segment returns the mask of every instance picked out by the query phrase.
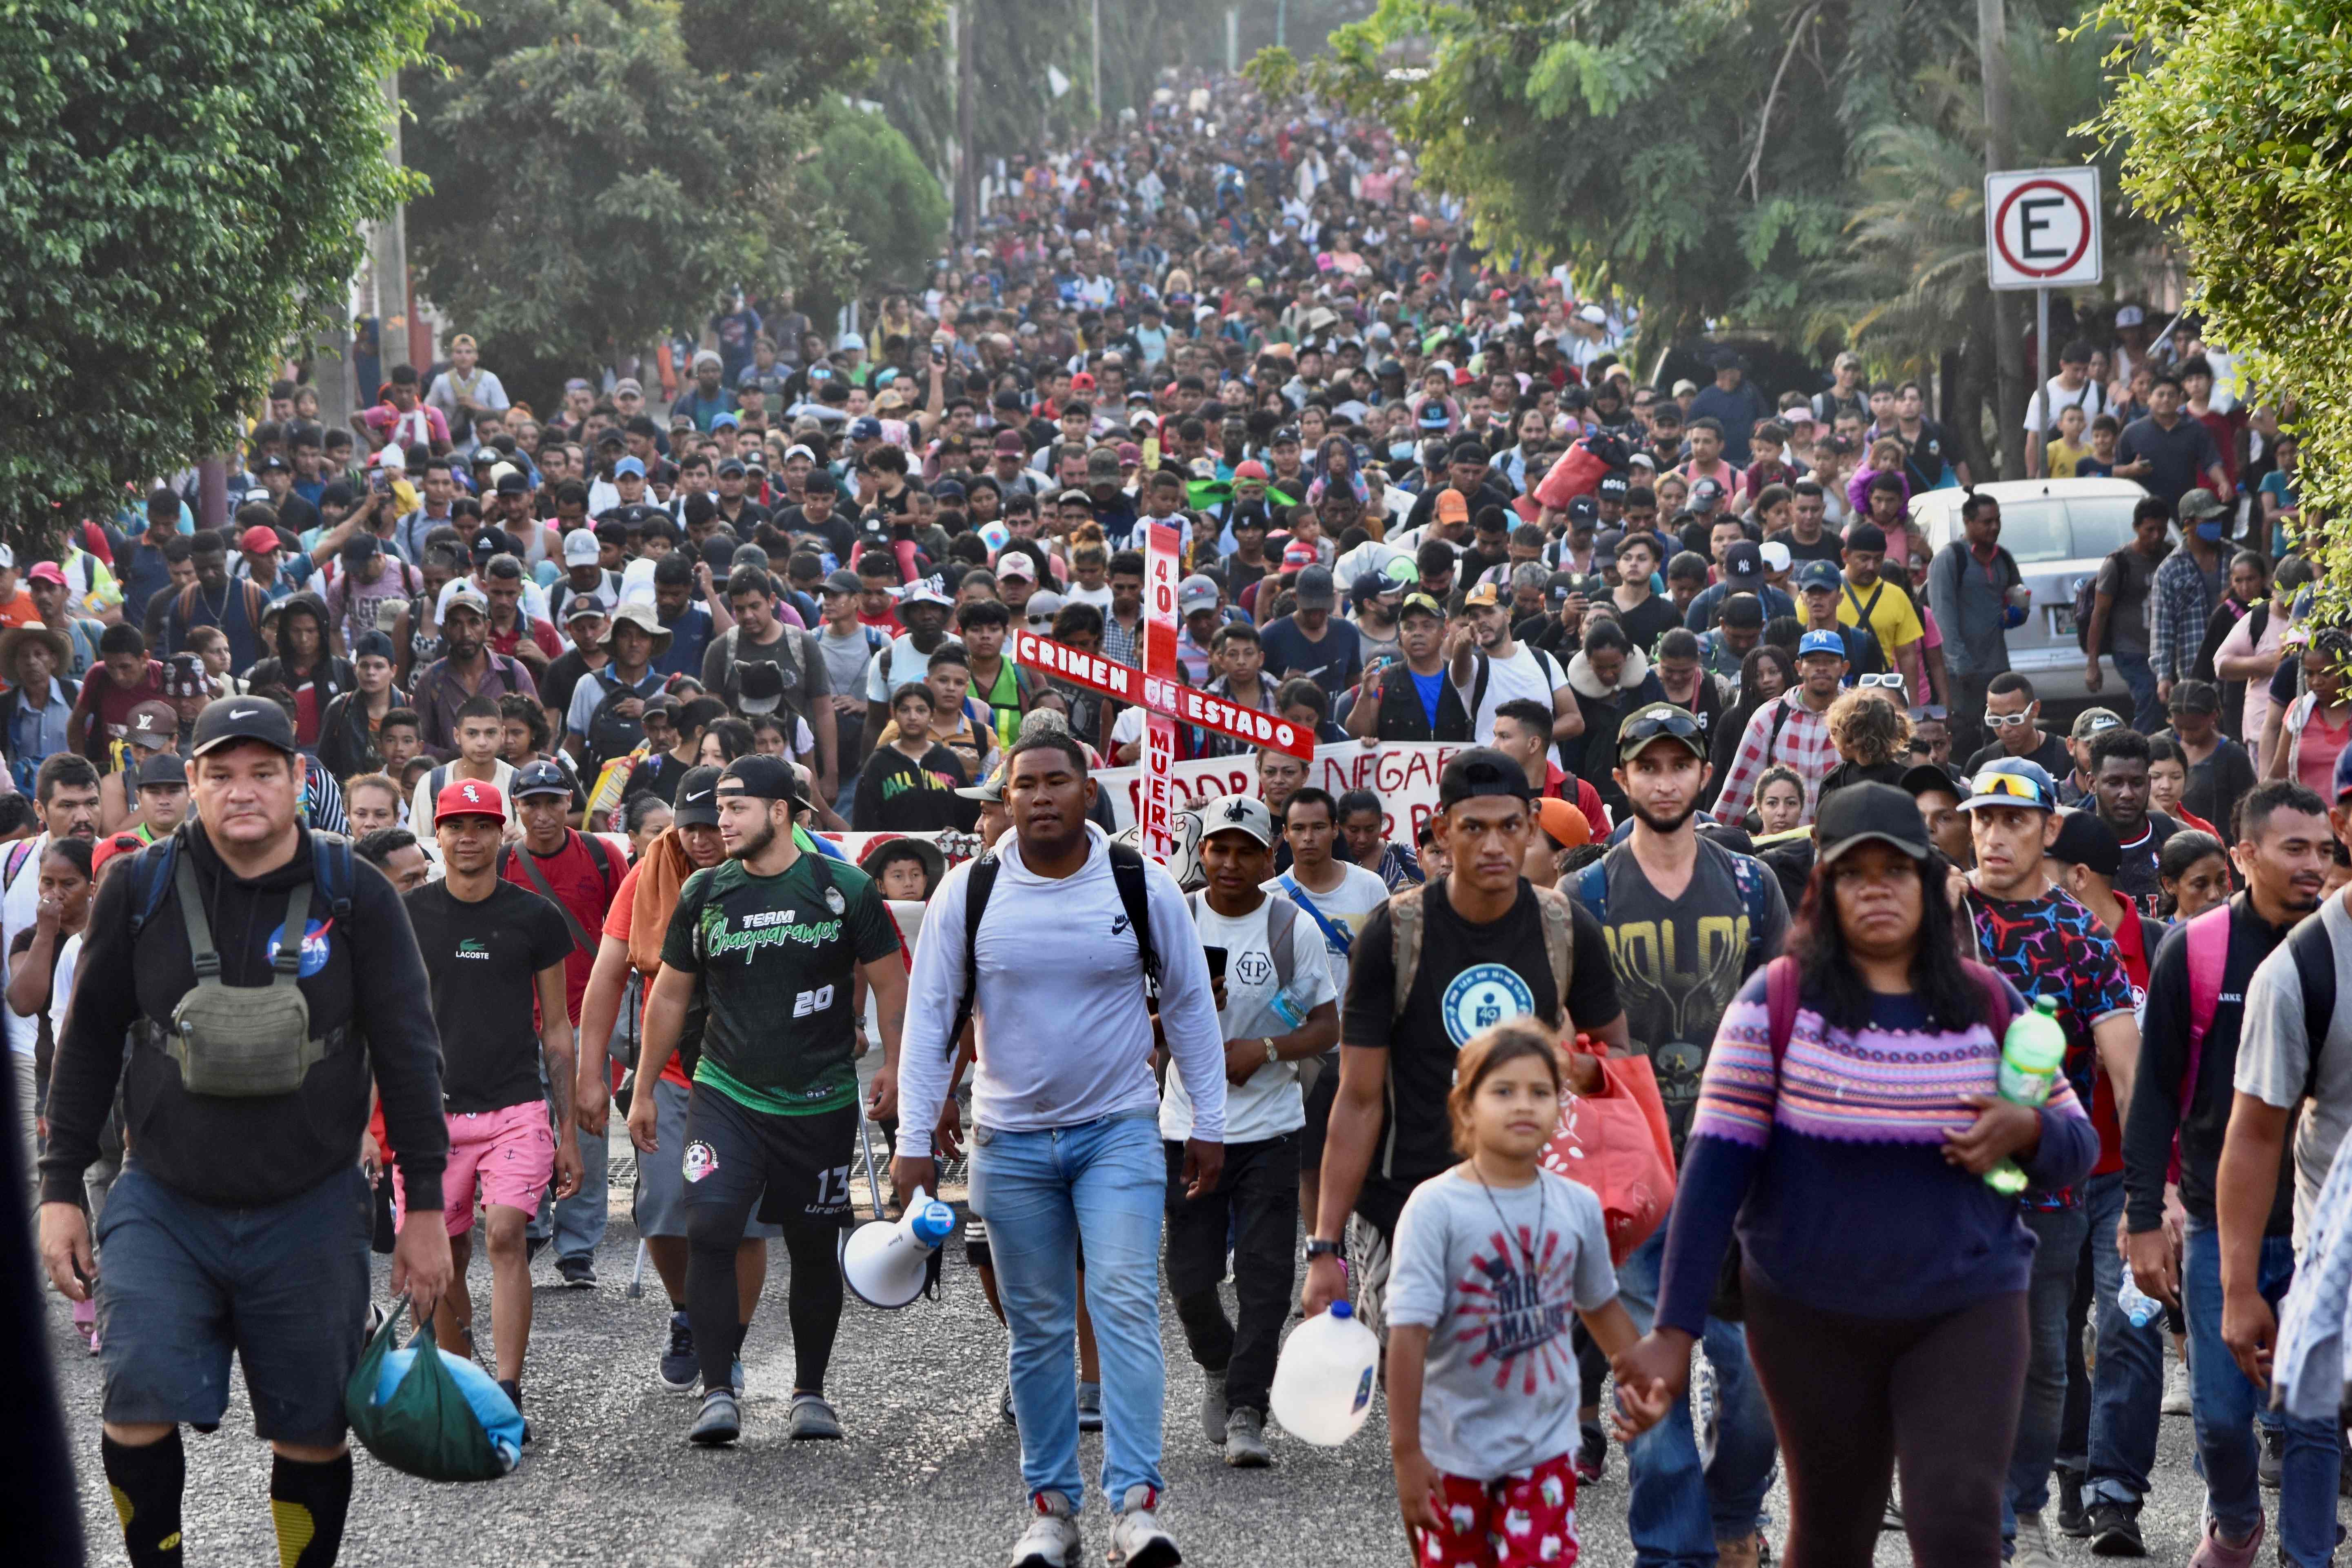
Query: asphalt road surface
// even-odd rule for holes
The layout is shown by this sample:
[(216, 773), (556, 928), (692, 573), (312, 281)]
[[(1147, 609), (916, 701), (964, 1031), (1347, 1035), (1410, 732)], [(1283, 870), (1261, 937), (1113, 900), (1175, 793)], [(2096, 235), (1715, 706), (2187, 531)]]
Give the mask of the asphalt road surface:
[[(626, 1219), (624, 1180), (592, 1290), (562, 1289), (545, 1253), (535, 1268), (536, 1307), (524, 1388), (536, 1438), (517, 1472), (495, 1483), (448, 1487), (409, 1479), (362, 1456), (341, 1562), (374, 1567), (579, 1563), (596, 1565), (808, 1564), (834, 1568), (1001, 1568), (1025, 1521), (1015, 1432), (996, 1413), (1006, 1342), (953, 1241), (941, 1300), (889, 1314), (848, 1301), (828, 1384), (847, 1434), (841, 1444), (790, 1444), (781, 1436), (793, 1372), (781, 1248), (746, 1349), (745, 1440), (734, 1451), (695, 1451), (682, 1440), (695, 1401), (664, 1392), (654, 1378), (667, 1309), (650, 1268), (641, 1300), (625, 1294), (637, 1238)], [(1202, 1437), (1195, 1411), (1202, 1380), (1187, 1356), (1171, 1304), (1162, 1303), (1169, 1379), (1163, 1521), (1192, 1563), (1253, 1568), (1330, 1568), (1331, 1563), (1407, 1563), (1379, 1411), (1345, 1448), (1317, 1449), (1275, 1431), (1271, 1470), (1229, 1471)], [(185, 1530), (190, 1563), (246, 1564), (276, 1561), (267, 1502), (268, 1450), (253, 1437), (240, 1379), (225, 1425), (210, 1436), (188, 1433)], [(98, 1363), (79, 1347), (63, 1302), (52, 1297), (51, 1342), (62, 1373), (93, 1563), (122, 1563), (120, 1535), (98, 1465)], [(2192, 1470), (2189, 1421), (2164, 1420), (2158, 1478), (2142, 1519), (2153, 1563), (2185, 1563), (2194, 1548), (2202, 1489)], [(1622, 1454), (1612, 1449), (1606, 1476), (1579, 1500), (1584, 1563), (1632, 1564)], [(1108, 1539), (1097, 1435), (1082, 1438), (1087, 1560), (1097, 1563)], [(472, 1281), (487, 1354), (488, 1264), (477, 1257)], [(1883, 1535), (1879, 1563), (1909, 1562), (1900, 1535)], [(2059, 1541), (2063, 1560), (2092, 1563), (2084, 1542)], [(1786, 1495), (1775, 1490), (1773, 1518), (1785, 1521)]]

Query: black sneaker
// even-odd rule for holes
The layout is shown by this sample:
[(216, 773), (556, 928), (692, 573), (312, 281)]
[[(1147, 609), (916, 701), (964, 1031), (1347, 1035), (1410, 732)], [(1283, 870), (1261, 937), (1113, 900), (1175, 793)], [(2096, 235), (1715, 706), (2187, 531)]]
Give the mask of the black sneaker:
[(1580, 1441), (1575, 1458), (1575, 1470), (1580, 1485), (1588, 1485), (1599, 1481), (1604, 1474), (1607, 1451), (1606, 1432), (1597, 1421), (1580, 1424)]
[(672, 1394), (692, 1394), (700, 1383), (700, 1367), (687, 1312), (680, 1310), (671, 1314), (668, 1348), (660, 1358), (658, 1378), (664, 1387)]
[(551, 1237), (533, 1237), (526, 1235), (527, 1253), (527, 1267), (533, 1263), (540, 1253), (549, 1243)]
[(740, 1427), (738, 1404), (731, 1389), (721, 1388), (708, 1391), (704, 1395), (698, 1415), (689, 1430), (688, 1440), (693, 1445), (709, 1447), (730, 1445), (738, 1440)]
[(2147, 1552), (2135, 1509), (2116, 1502), (2100, 1502), (2090, 1510), (2090, 1542), (2094, 1555), (2111, 1557), (2144, 1557)]
[(2057, 1473), (2059, 1497), (2056, 1516), (2057, 1530), (2063, 1535), (2077, 1539), (2087, 1538), (2092, 1531), (2090, 1514), (2083, 1501), (2083, 1479), (2078, 1473), (2061, 1468)]
[[(521, 1412), (523, 1404), (519, 1380), (498, 1380), (498, 1385), (507, 1395), (513, 1404), (518, 1413)], [(530, 1423), (526, 1419), (523, 1424), (522, 1442), (527, 1445), (532, 1442), (533, 1435)]]
[(2263, 1489), (2278, 1490), (2282, 1483), (2284, 1433), (2283, 1427), (2273, 1427), (2256, 1422), (2256, 1429), (2259, 1440), (2258, 1476), (2260, 1485)]
[(592, 1289), (597, 1286), (598, 1279), (591, 1258), (585, 1255), (559, 1258), (557, 1265), (558, 1274), (566, 1287), (576, 1289)]

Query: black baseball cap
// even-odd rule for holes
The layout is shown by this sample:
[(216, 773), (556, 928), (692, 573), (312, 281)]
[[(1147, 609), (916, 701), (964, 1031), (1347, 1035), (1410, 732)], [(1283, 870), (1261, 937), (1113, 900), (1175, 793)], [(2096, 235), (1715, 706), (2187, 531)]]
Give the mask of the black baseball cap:
[(1867, 842), (1883, 842), (1916, 860), (1924, 861), (1934, 852), (1924, 822), (1910, 794), (1891, 784), (1864, 781), (1832, 792), (1822, 801), (1816, 819), (1817, 865), (1826, 867)]
[(2060, 826), (2056, 839), (2044, 852), (2046, 857), (2072, 865), (2083, 865), (2100, 876), (2114, 878), (2121, 868), (2121, 848), (2114, 830), (2095, 812), (2071, 808), (2059, 813)]
[(1526, 803), (1533, 795), (1522, 765), (1505, 752), (1492, 747), (1473, 747), (1455, 755), (1443, 768), (1439, 788), (1439, 806), (1442, 811), (1463, 800), (1482, 796), (1510, 796)]
[(136, 788), (168, 786), (184, 787), (186, 784), (185, 763), (175, 751), (166, 748), (153, 752), (141, 763), (136, 783)]
[(291, 719), (275, 700), (253, 696), (239, 696), (215, 700), (201, 711), (194, 724), (191, 756), (200, 757), (215, 749), (240, 741), (258, 741), (291, 756), (299, 751)]
[(528, 763), (516, 773), (510, 784), (509, 794), (511, 799), (518, 800), (532, 795), (558, 794), (569, 797), (572, 793), (572, 784), (560, 764), (549, 760), (542, 759)]
[(744, 714), (756, 716), (774, 713), (782, 702), (784, 693), (784, 682), (781, 668), (772, 661), (761, 659), (746, 659), (737, 665), (737, 706)]
[(688, 770), (681, 779), (673, 805), (673, 825), (679, 827), (689, 826), (717, 826), (718, 818), (716, 789), (720, 772), (718, 766), (703, 765)]
[(1920, 795), (1937, 792), (1952, 795), (1956, 803), (1966, 796), (1967, 791), (1945, 768), (1932, 763), (1922, 763), (1910, 767), (1900, 777), (1897, 786), (1916, 800)]
[(728, 763), (719, 775), (718, 787), (721, 794), (741, 794), (766, 800), (783, 800), (796, 806), (806, 803), (795, 768), (783, 758), (757, 753), (741, 756)]

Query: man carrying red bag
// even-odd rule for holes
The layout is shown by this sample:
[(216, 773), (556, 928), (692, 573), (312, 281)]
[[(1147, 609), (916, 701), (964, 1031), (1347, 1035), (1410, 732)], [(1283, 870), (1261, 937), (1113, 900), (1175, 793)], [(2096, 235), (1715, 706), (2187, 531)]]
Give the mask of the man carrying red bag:
[[(1592, 914), (1605, 933), (1632, 1047), (1653, 1071), (1676, 1162), (1720, 1016), (1748, 976), (1780, 951), (1790, 917), (1777, 880), (1761, 863), (1699, 835), (1695, 816), (1711, 770), (1703, 720), (1663, 701), (1630, 714), (1620, 730), (1617, 778), (1633, 823), (1628, 838), (1561, 885)], [(1703, 1344), (1715, 1371), (1717, 1431), (1713, 1465), (1702, 1465), (1686, 1402), (1631, 1445), (1629, 1527), (1640, 1563), (1746, 1567), (1759, 1561), (1761, 1505), (1770, 1481), (1775, 1448), (1769, 1410), (1749, 1365), (1741, 1324), (1710, 1315)], [(1638, 1326), (1653, 1317), (1666, 1226), (1662, 1223), (1619, 1268), (1621, 1298)], [(1605, 1449), (1596, 1408), (1586, 1409), (1579, 1473), (1598, 1476)], [(1599, 1383), (1596, 1368), (1587, 1370), (1586, 1405), (1596, 1405)]]

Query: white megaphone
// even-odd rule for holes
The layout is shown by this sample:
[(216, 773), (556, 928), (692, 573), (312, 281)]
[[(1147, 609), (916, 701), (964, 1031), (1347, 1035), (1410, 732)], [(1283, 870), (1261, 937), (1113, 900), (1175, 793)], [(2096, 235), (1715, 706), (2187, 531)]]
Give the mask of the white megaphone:
[(890, 1310), (903, 1308), (914, 1301), (923, 1289), (931, 1255), (955, 1228), (954, 1211), (918, 1187), (899, 1221), (871, 1220), (855, 1228), (843, 1245), (841, 1262), (845, 1280), (851, 1291), (870, 1306)]

